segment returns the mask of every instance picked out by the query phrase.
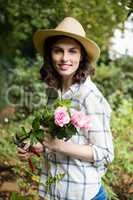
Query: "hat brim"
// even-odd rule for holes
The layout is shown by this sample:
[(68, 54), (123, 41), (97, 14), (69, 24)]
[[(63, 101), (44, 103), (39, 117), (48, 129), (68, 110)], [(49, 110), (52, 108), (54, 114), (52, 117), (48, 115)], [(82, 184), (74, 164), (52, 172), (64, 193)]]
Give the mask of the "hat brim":
[(100, 49), (97, 44), (93, 41), (87, 38), (71, 33), (57, 30), (53, 29), (46, 29), (44, 30), (40, 30), (36, 31), (33, 37), (33, 40), (35, 47), (37, 50), (41, 55), (42, 57), (44, 54), (44, 43), (46, 39), (53, 36), (62, 35), (71, 37), (75, 39), (81, 43), (85, 49), (88, 55), (90, 61), (93, 62), (97, 62), (95, 61), (99, 58), (100, 54)]

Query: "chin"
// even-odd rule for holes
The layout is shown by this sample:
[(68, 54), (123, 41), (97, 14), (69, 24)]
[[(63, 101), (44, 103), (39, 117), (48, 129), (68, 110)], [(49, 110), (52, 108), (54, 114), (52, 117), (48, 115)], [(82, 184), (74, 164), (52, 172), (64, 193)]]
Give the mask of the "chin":
[(71, 75), (75, 72), (67, 70), (62, 71), (62, 70), (57, 72), (61, 75)]
[(58, 73), (62, 76), (70, 76), (74, 73), (63, 72)]

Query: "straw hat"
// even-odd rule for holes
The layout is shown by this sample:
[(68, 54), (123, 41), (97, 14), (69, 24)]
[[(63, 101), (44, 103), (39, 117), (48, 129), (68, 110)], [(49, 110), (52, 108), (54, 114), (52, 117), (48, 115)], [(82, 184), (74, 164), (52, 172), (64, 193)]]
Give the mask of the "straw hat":
[(67, 17), (63, 19), (55, 29), (51, 29), (39, 30), (36, 31), (33, 37), (33, 40), (35, 47), (39, 53), (43, 56), (43, 52), (44, 44), (45, 40), (49, 37), (60, 35), (68, 36), (73, 38), (80, 42), (85, 49), (88, 55), (91, 62), (95, 62), (98, 58), (100, 54), (100, 50), (97, 44), (93, 41), (87, 38), (86, 39), (86, 34), (81, 24), (75, 19), (71, 17)]

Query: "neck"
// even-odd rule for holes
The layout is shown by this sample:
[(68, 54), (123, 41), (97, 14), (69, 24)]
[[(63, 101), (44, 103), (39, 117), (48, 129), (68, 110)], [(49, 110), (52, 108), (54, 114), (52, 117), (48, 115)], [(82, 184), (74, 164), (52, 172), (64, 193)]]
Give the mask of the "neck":
[(69, 89), (72, 84), (72, 78), (69, 77), (69, 78), (66, 77), (62, 79), (62, 93), (64, 93)]

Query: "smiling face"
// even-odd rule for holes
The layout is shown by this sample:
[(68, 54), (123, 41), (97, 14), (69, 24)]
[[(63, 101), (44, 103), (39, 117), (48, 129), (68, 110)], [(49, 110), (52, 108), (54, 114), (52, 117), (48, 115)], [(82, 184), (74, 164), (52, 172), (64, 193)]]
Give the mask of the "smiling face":
[(54, 67), (59, 74), (60, 76), (61, 74), (62, 78), (67, 78), (72, 77), (75, 73), (79, 66), (79, 65), (81, 58), (81, 48), (80, 44), (73, 39), (69, 38), (63, 38), (59, 40), (52, 46), (51, 54), (52, 62)]

